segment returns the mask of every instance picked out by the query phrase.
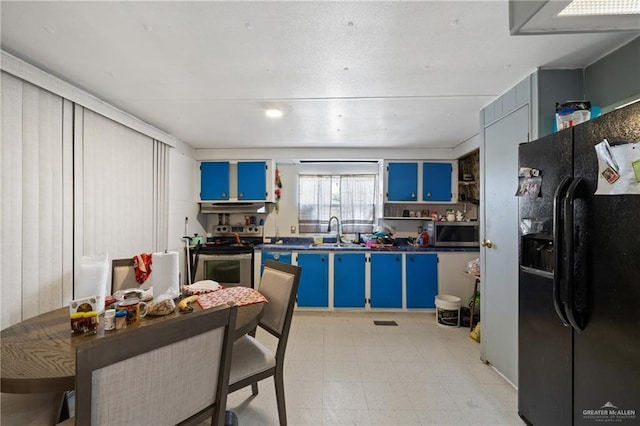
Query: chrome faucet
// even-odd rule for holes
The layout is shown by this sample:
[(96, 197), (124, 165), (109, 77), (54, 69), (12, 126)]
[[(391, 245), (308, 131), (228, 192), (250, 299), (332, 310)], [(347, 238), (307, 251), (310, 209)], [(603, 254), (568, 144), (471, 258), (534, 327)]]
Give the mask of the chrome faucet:
[(337, 224), (336, 227), (336, 243), (339, 244), (342, 242), (341, 239), (341, 225), (340, 220), (339, 218), (335, 216), (331, 216), (328, 223), (328, 227), (327, 232), (331, 232), (331, 223), (334, 218)]

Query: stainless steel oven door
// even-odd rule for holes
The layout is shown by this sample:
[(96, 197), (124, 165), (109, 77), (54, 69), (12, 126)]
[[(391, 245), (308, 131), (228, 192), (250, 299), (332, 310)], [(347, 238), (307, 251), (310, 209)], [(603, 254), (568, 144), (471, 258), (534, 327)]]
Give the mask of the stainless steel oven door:
[(252, 287), (253, 263), (253, 253), (245, 253), (229, 254), (200, 254), (197, 262), (195, 273), (195, 281), (208, 280), (213, 280), (224, 286), (237, 286)]

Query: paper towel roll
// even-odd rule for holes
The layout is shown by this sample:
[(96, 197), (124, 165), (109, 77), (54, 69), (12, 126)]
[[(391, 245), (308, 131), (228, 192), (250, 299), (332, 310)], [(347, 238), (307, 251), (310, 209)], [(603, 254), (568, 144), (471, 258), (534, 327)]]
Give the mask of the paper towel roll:
[(154, 299), (157, 300), (163, 295), (173, 298), (179, 296), (179, 254), (176, 252), (159, 252), (153, 254), (153, 271), (151, 275), (153, 279), (153, 291)]
[(98, 312), (104, 311), (105, 303), (105, 296), (107, 292), (110, 263), (108, 256), (83, 256), (79, 268), (78, 280), (75, 284), (74, 291), (74, 299), (96, 296), (98, 305)]

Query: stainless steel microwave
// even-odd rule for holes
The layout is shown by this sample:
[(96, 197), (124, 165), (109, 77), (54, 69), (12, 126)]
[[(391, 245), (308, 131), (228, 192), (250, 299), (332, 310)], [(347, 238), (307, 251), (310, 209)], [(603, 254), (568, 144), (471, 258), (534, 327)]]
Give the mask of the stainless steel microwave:
[(463, 221), (461, 222), (435, 222), (434, 233), (434, 238), (433, 245), (437, 247), (479, 247), (479, 221), (473, 221), (467, 222)]

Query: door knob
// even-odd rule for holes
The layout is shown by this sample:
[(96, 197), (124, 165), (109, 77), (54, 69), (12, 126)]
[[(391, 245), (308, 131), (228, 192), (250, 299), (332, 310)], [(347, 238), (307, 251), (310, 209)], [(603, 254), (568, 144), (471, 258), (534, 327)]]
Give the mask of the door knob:
[(484, 240), (481, 242), (481, 246), (483, 247), (492, 248), (493, 244), (490, 240)]

